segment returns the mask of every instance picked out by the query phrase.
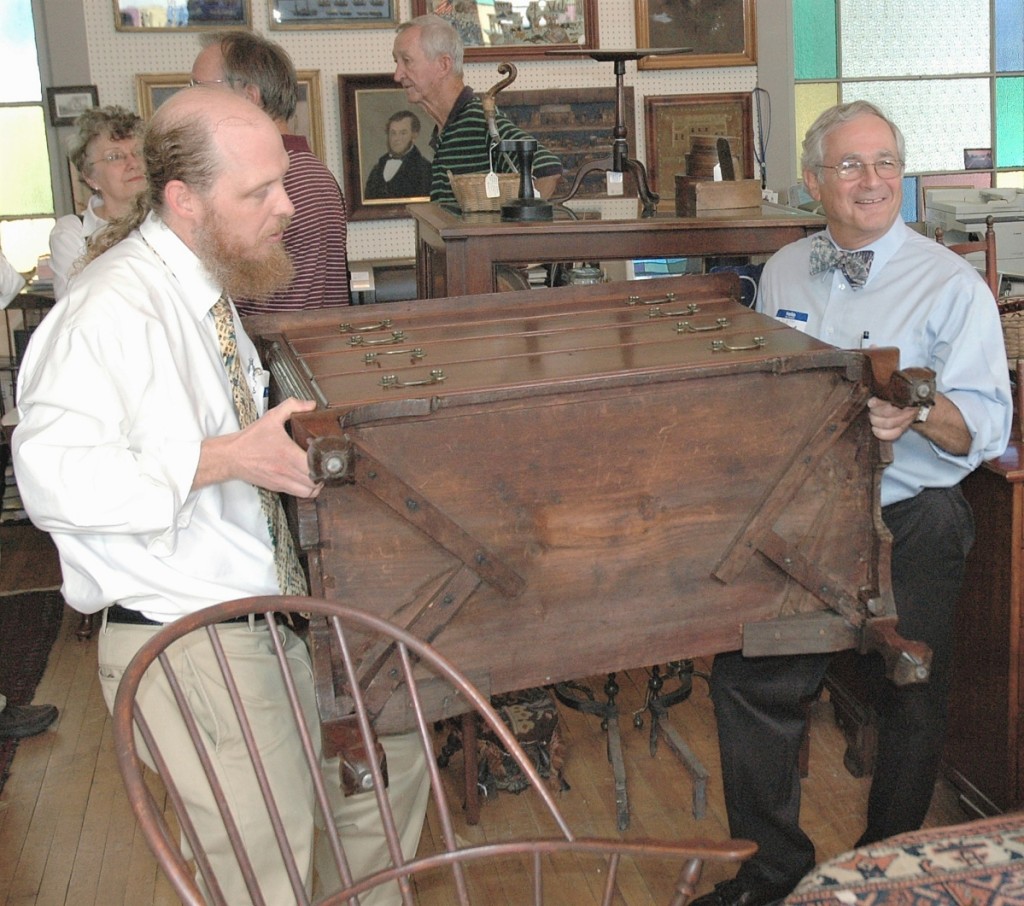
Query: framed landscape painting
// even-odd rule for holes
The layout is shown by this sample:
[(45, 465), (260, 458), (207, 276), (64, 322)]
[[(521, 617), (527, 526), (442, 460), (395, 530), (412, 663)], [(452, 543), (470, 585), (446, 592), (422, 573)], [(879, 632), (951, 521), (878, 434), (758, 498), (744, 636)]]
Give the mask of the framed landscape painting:
[(756, 64), (756, 39), (755, 0), (704, 0), (694, 3), (677, 0), (635, 0), (637, 46), (641, 48), (687, 48), (689, 53), (649, 56), (638, 61), (638, 69), (699, 68), (752, 65)]
[(560, 48), (594, 48), (598, 46), (597, 0), (494, 0), (486, 5), (475, 0), (412, 0), (413, 16), (433, 13), (449, 20), (459, 32), (464, 42), (466, 60), (489, 60), (545, 59), (545, 51)]

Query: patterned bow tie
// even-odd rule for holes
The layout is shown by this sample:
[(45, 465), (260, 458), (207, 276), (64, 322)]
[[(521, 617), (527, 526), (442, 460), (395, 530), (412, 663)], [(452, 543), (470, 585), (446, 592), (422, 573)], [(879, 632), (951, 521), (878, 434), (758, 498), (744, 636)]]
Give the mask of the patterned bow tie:
[(874, 251), (845, 251), (837, 248), (821, 233), (813, 238), (810, 259), (810, 274), (814, 275), (838, 268), (843, 274), (853, 289), (859, 289), (866, 283), (874, 255)]

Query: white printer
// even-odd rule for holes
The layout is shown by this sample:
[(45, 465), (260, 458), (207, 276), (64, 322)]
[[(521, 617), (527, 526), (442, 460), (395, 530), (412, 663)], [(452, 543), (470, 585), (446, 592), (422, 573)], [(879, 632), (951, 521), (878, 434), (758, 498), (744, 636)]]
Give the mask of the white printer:
[[(1024, 190), (1015, 188), (997, 189), (946, 188), (942, 189), (926, 189), (927, 219), (930, 227), (941, 226), (945, 232), (944, 239), (950, 244), (983, 237), (987, 216), (993, 216), (996, 239), (997, 268), (1003, 278), (1015, 282), (1024, 282)], [(975, 266), (984, 269), (983, 255), (979, 254)]]

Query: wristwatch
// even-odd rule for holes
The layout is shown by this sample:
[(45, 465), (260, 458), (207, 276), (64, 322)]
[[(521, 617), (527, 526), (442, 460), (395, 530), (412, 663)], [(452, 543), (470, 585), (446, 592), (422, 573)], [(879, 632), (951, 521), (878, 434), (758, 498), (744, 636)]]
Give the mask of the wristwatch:
[(918, 409), (917, 415), (913, 423), (918, 424), (926, 422), (929, 416), (932, 406), (930, 405), (920, 405)]

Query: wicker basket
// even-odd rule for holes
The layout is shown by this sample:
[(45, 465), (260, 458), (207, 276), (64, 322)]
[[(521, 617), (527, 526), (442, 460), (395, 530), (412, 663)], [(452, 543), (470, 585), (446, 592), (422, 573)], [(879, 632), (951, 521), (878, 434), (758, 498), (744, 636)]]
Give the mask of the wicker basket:
[(497, 174), (499, 183), (499, 197), (488, 198), (485, 191), (485, 180), (488, 173), (457, 174), (447, 171), (457, 203), (463, 212), (498, 211), (503, 203), (518, 197), (520, 178), (519, 174)]
[(1008, 304), (1000, 305), (1000, 314), (1008, 364), (1011, 370), (1015, 370), (1017, 361), (1024, 358), (1024, 300), (1011, 300)]

